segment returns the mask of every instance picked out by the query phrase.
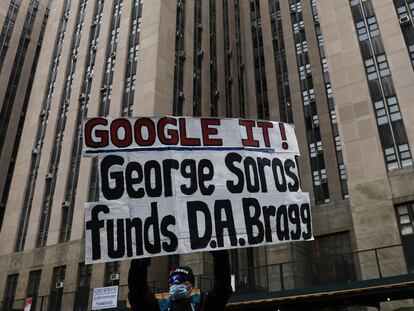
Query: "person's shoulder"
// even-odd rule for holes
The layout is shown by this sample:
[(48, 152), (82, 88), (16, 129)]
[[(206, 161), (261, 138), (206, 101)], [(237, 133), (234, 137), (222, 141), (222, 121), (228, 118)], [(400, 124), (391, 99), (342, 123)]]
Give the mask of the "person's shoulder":
[(167, 311), (169, 309), (171, 302), (171, 298), (162, 298), (158, 300), (160, 308), (160, 311)]

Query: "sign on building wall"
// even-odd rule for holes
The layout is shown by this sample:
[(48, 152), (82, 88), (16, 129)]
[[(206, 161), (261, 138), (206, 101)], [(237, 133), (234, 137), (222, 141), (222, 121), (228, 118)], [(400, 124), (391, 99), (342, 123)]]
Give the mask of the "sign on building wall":
[(115, 308), (117, 307), (118, 295), (118, 286), (110, 286), (108, 287), (94, 288), (93, 290), (92, 305), (92, 310), (99, 310), (104, 309)]
[(25, 311), (29, 311), (31, 310), (32, 302), (33, 304), (33, 299), (32, 297), (28, 297), (25, 299), (24, 310)]
[(211, 118), (156, 117), (152, 118), (91, 118), (84, 121), (84, 156), (95, 156), (98, 160), (100, 202), (90, 202), (85, 205), (86, 251), (86, 263), (104, 262), (117, 260), (213, 250), (256, 246), (313, 239), (309, 195), (301, 191), (298, 171), (297, 158), (299, 150), (293, 126), (277, 122)]

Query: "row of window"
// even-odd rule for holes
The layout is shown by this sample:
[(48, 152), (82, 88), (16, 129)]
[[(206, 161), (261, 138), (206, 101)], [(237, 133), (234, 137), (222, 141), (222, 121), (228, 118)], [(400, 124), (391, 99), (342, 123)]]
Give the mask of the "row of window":
[(302, 93), (303, 109), (304, 113), (310, 159), (313, 180), (315, 204), (322, 204), (330, 201), (326, 170), (325, 165), (323, 149), (319, 124), (319, 115), (318, 115), (314, 88), (310, 61), (309, 58), (308, 47), (303, 20), (302, 3), (298, 0), (291, 0), (290, 5), (291, 21), (295, 44), (298, 72), (300, 79), (300, 86)]
[(284, 39), (280, 5), (280, 0), (269, 0), (270, 15), (272, 38), (277, 84), (278, 97), (280, 117), (280, 121), (290, 123), (294, 122), (293, 118), (291, 100), (288, 72), (286, 59), (286, 55)]
[[(52, 277), (48, 299), (41, 299), (45, 297), (39, 297), (39, 291), (42, 274), (42, 270), (38, 270), (30, 271), (28, 278), (25, 297), (32, 298), (31, 310), (36, 310), (36, 306), (41, 305), (48, 310), (52, 311), (61, 309), (62, 305), (63, 289), (65, 285), (66, 271), (66, 266), (58, 266), (53, 268)], [(83, 263), (79, 263), (77, 273), (76, 289), (74, 303), (74, 310), (79, 311), (84, 311), (88, 310), (89, 297), (92, 272), (92, 265), (86, 265)], [(17, 288), (17, 284), (19, 280), (19, 273), (7, 275), (5, 290), (3, 297), (2, 310), (12, 310), (15, 302), (15, 297)], [(105, 265), (105, 275), (104, 286), (108, 286), (119, 285), (119, 277), (120, 262), (110, 262)]]
[(202, 93), (202, 62), (204, 54), (202, 47), (202, 33), (203, 29), (202, 22), (202, 11), (201, 0), (194, 0), (194, 33), (193, 40), (194, 38), (193, 55), (193, 116), (201, 116), (201, 107), (202, 99), (201, 101)]
[[(177, 0), (176, 27), (176, 36), (175, 47), (173, 112), (174, 115), (182, 115), (185, 96), (183, 89), (184, 85), (184, 68), (186, 57), (184, 42), (185, 10), (185, 0)], [(192, 100), (193, 104), (192, 111), (194, 116), (200, 116), (202, 104), (202, 74), (204, 55), (204, 51), (202, 45), (202, 35), (203, 31), (202, 18), (202, 0), (194, 0), (193, 51), (193, 96)], [(217, 32), (216, 28), (217, 22), (217, 0), (209, 0), (209, 45), (210, 57), (209, 61), (210, 75), (210, 112), (211, 116), (216, 116), (220, 113), (218, 105), (220, 94), (218, 88), (217, 47)], [(230, 35), (229, 16), (230, 13), (228, 1), (222, 1), (223, 20), (224, 76), (225, 102), (225, 115), (230, 118), (233, 114), (233, 90), (232, 61), (234, 56), (231, 47), (232, 40)], [(240, 9), (238, 0), (234, 1), (236, 23), (235, 38), (238, 49), (241, 49), (241, 39)], [(238, 83), (239, 101), (240, 111), (244, 116), (244, 87), (243, 83)], [(241, 55), (237, 52), (238, 72), (238, 82), (243, 81), (243, 60)]]
[(82, 121), (87, 115), (88, 107), (91, 91), (91, 87), (95, 65), (97, 47), (99, 40), (99, 36), (103, 14), (103, 0), (96, 0), (94, 10), (94, 18), (92, 23), (88, 45), (88, 51), (85, 62), (86, 66), (83, 76), (81, 90), (78, 100), (78, 107), (76, 120), (75, 133), (73, 137), (69, 169), (65, 189), (64, 203), (62, 201), (62, 212), (59, 239), (59, 243), (65, 242), (70, 239), (71, 230), (76, 197), (76, 192), (78, 181), (80, 164), (82, 156)]
[(43, 195), (41, 213), (39, 225), (36, 242), (36, 247), (42, 247), (46, 245), (49, 229), (50, 218), (53, 204), (53, 200), (56, 184), (63, 141), (64, 134), (72, 87), (76, 66), (81, 34), (82, 34), (87, 2), (87, 0), (81, 0), (79, 6), (76, 18), (75, 29), (75, 35), (71, 43), (71, 49), (70, 60), (67, 65), (63, 93), (60, 102), (58, 116), (56, 124), (51, 154), (48, 166), (48, 170), (45, 179), (45, 190)]
[(44, 35), (49, 13), (49, 9), (46, 9), (44, 15), (42, 24), (33, 60), (32, 66), (30, 71), (29, 78), (20, 116), (14, 144), (10, 161), (7, 173), (6, 180), (0, 204), (0, 231), (2, 226), (4, 214), (9, 193), (17, 155), (19, 148), (20, 141), (27, 109), (30, 96), (33, 84), (35, 72), (36, 70)]
[(0, 113), (0, 153), (2, 152), (5, 142), (8, 128), (14, 105), (22, 73), (23, 66), (25, 62), (27, 52), (29, 45), (34, 23), (39, 5), (39, 0), (31, 0), (26, 16), (21, 35), (19, 41), (16, 54), (15, 55), (7, 87), (5, 96)]
[(185, 23), (185, 0), (177, 0), (176, 28), (175, 52), (174, 71), (173, 106), (173, 115), (183, 115), (184, 95), (183, 87), (184, 83), (184, 68), (185, 60), (186, 56), (184, 43)]
[(25, 244), (28, 226), (35, 188), (40, 162), (44, 139), (48, 123), (49, 112), (55, 87), (56, 76), (63, 44), (65, 37), (68, 17), (70, 10), (71, 0), (64, 0), (62, 12), (58, 28), (58, 35), (54, 45), (52, 56), (51, 60), (52, 60), (48, 76), (47, 88), (42, 103), (38, 126), (36, 133), (35, 143), (32, 152), (29, 174), (26, 185), (24, 199), (19, 221), (17, 237), (15, 247), (15, 251), (22, 251)]
[(217, 80), (217, 50), (216, 33), (217, 35), (216, 28), (216, 0), (210, 0), (209, 4), (210, 18), (209, 28), (210, 32), (210, 110), (211, 116), (218, 117), (218, 104), (219, 94)]
[(387, 169), (389, 171), (413, 165), (407, 137), (400, 110), (389, 66), (371, 0), (362, 1), (358, 0), (350, 0), (352, 14), (359, 40), (360, 49), (364, 64), (370, 93), (374, 107), (379, 134)]
[(133, 8), (131, 14), (131, 18), (129, 34), (127, 63), (125, 72), (124, 89), (121, 114), (124, 116), (131, 116), (133, 107), (135, 89), (136, 85), (136, 74), (138, 58), (139, 48), (139, 38), (141, 29), (142, 19), (142, 14), (143, 0), (134, 0)]
[(406, 44), (409, 55), (413, 67), (414, 69), (414, 1), (410, 0), (394, 0), (394, 5), (398, 16), (399, 22)]
[(10, 40), (16, 19), (20, 6), (21, 0), (12, 0), (9, 5), (4, 24), (3, 25), (2, 30), (0, 34), (0, 72), (1, 72), (9, 45)]
[(269, 107), (267, 89), (266, 71), (264, 54), (263, 37), (261, 26), (260, 4), (259, 0), (250, 0), (250, 10), (253, 50), (256, 94), (258, 117), (260, 119), (269, 119)]
[[(121, 114), (124, 116), (128, 116), (132, 115), (134, 95), (136, 84), (136, 75), (139, 47), (139, 36), (141, 31), (142, 19), (143, 0), (134, 0), (129, 31), (127, 63), (125, 73), (124, 89)], [(100, 89), (103, 94), (100, 102), (99, 115), (107, 115), (109, 112), (109, 107), (112, 90), (112, 82), (115, 65), (116, 48), (116, 44), (118, 40), (120, 20), (122, 12), (123, 2), (118, 0), (113, 9), (113, 16), (111, 26), (111, 39), (106, 50), (108, 55), (107, 60), (106, 71), (104, 75), (104, 80), (107, 83)], [(93, 158), (92, 165), (90, 183), (88, 197), (88, 201), (95, 201), (99, 200), (99, 176), (97, 159)]]
[[(349, 196), (345, 166), (343, 158), (341, 143), (341, 136), (340, 138), (337, 122), (333, 96), (330, 80), (327, 61), (325, 53), (324, 42), (319, 22), (320, 20), (317, 9), (316, 4), (316, 0), (311, 0), (311, 4), (313, 17), (318, 44), (319, 53), (323, 72), (323, 76), (325, 88), (325, 93), (328, 105), (328, 109), (330, 113), (330, 118), (332, 131), (334, 139), (336, 153), (336, 157), (339, 176), (340, 183), (341, 187), (342, 197), (346, 199), (350, 197)], [(313, 118), (314, 126), (317, 127), (319, 126), (319, 120), (317, 115), (314, 115)], [(310, 63), (308, 68), (307, 66), (304, 74), (306, 75), (310, 74)]]
[(241, 118), (244, 118), (246, 116), (245, 105), (244, 82), (244, 62), (242, 52), (242, 38), (241, 31), (240, 8), (240, 4), (238, 0), (235, 0), (235, 16), (236, 30), (235, 28), (236, 34), (236, 47), (238, 52), (237, 55), (237, 62), (238, 66), (237, 70), (238, 74), (238, 85), (239, 107), (239, 113)]
[(120, 26), (120, 22), (122, 14), (124, 4), (123, 0), (116, 0), (113, 5), (112, 14), (111, 24), (110, 29), (110, 37), (107, 44), (106, 51), (106, 57), (105, 55), (106, 62), (105, 66), (106, 66), (100, 91), (101, 92), (100, 97), (98, 114), (101, 116), (107, 116), (109, 113), (110, 105), (112, 97), (113, 79), (117, 54), (117, 45), (119, 38)]
[[(109, 114), (110, 104), (112, 96), (112, 90), (113, 76), (115, 68), (115, 64), (117, 51), (117, 46), (120, 28), (120, 21), (122, 16), (123, 6), (124, 5), (123, 0), (115, 0), (113, 4), (110, 31), (110, 38), (107, 43), (105, 60), (106, 59), (105, 69), (100, 91), (101, 91), (98, 112), (99, 116), (106, 116)], [(99, 176), (97, 159), (95, 157), (92, 162), (92, 166), (89, 187), (88, 201), (99, 201)], [(136, 2), (134, 2), (135, 7)], [(127, 111), (129, 111), (128, 107)]]
[(232, 91), (233, 79), (231, 71), (231, 61), (233, 54), (230, 45), (229, 12), (228, 1), (223, 1), (223, 23), (224, 45), (224, 65), (225, 81), (225, 85), (226, 113), (226, 117), (233, 117), (233, 110)]

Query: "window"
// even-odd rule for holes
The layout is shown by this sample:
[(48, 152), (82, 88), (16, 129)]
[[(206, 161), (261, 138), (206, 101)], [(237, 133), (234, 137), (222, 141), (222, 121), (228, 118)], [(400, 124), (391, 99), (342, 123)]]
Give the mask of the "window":
[(83, 29), (82, 25), (85, 15), (87, 0), (82, 0), (77, 13), (77, 28), (80, 30), (72, 40), (71, 45), (71, 60), (66, 69), (67, 73), (66, 77), (65, 88), (61, 97), (57, 122), (54, 134), (52, 154), (51, 155), (48, 166), (48, 174), (45, 181), (45, 190), (42, 205), (42, 212), (39, 224), (36, 245), (38, 247), (44, 247), (47, 241), (50, 219), (51, 212), (53, 204), (53, 199), (56, 183), (64, 134), (72, 86), (73, 81), (76, 68), (75, 64), (76, 62), (81, 33), (79, 32)]
[(397, 146), (399, 147), (398, 148), (402, 165), (402, 167), (406, 167), (414, 165), (413, 164), (413, 163), (410, 151), (408, 145), (409, 144), (401, 144)]
[(32, 310), (36, 310), (36, 306), (39, 288), (41, 276), (41, 270), (37, 270), (35, 271), (31, 271), (29, 275), (28, 284), (27, 286), (26, 297), (31, 297), (32, 299), (32, 304), (31, 308)]
[(292, 14), (294, 13), (298, 13), (302, 11), (302, 6), (300, 1), (293, 3), (290, 5), (290, 9)]
[(263, 36), (262, 31), (260, 27), (255, 27), (255, 25), (260, 24), (261, 26), (260, 3), (258, 0), (254, 0), (250, 2), (252, 33), (253, 50), (255, 69), (256, 95), (258, 118), (263, 119), (269, 119), (269, 111), (267, 91), (267, 83), (265, 65), (265, 61), (263, 47)]
[(337, 136), (335, 136), (335, 147), (336, 151), (338, 151), (342, 150), (341, 141), (341, 137)]
[[(314, 20), (315, 32), (317, 36), (319, 53), (323, 74), (323, 78), (325, 85), (325, 93), (327, 101), (330, 114), (330, 118), (332, 131), (336, 152), (336, 157), (341, 186), (342, 195), (345, 200), (348, 196), (348, 190), (346, 177), (345, 172), (345, 167), (343, 163), (343, 158), (341, 144), (341, 138), (339, 135), (336, 112), (334, 106), (334, 100), (332, 87), (330, 81), (327, 59), (325, 55), (324, 46), (323, 36), (319, 25), (320, 19), (318, 13), (316, 4), (316, 0), (311, 0), (312, 12)], [(359, 33), (364, 41), (366, 37), (365, 35), (366, 33), (365, 26), (363, 23), (358, 25), (360, 29), (359, 28)]]
[(360, 41), (364, 41), (368, 39), (368, 36), (366, 27), (364, 21), (359, 21), (361, 22), (357, 22), (356, 25), (358, 37)]
[(406, 203), (396, 205), (395, 208), (397, 221), (401, 237), (408, 273), (414, 273), (414, 200)]
[(109, 262), (105, 264), (105, 275), (104, 286), (111, 286), (118, 285), (119, 283), (119, 276), (120, 262)]
[(392, 122), (402, 119), (398, 103), (396, 97), (388, 97), (387, 100), (388, 109), (390, 114), (390, 117)]
[(306, 64), (304, 65), (299, 67), (300, 79), (302, 80), (306, 79), (307, 76), (311, 75), (311, 66), (310, 64)]
[(185, 14), (185, 0), (181, 0), (177, 5), (176, 20), (176, 30), (175, 53), (174, 80), (173, 91), (174, 89), (173, 100), (173, 115), (182, 115), (183, 111), (184, 99), (183, 87), (184, 79), (184, 67), (186, 56), (184, 44), (184, 40)]
[(17, 15), (20, 5), (20, 0), (12, 0), (10, 3), (2, 29), (0, 36), (0, 71), (1, 71), (7, 51), (8, 51), (10, 38), (13, 30)]
[[(274, 55), (274, 59), (277, 81), (277, 85), (279, 104), (279, 109), (281, 121), (286, 122), (293, 123), (293, 119), (292, 108), (290, 104), (291, 100), (288, 73), (286, 66), (286, 57), (283, 30), (279, 0), (269, 0), (269, 4), (271, 21), (272, 40)], [(306, 78), (306, 68), (302, 68), (300, 75), (302, 80)], [(304, 27), (303, 21), (300, 23), (293, 23), (298, 27)], [(309, 66), (309, 73), (310, 71), (310, 64)]]
[(295, 34), (299, 33), (299, 32), (304, 30), (304, 23), (303, 21), (299, 21), (299, 22), (293, 24), (293, 29)]
[(365, 66), (367, 74), (367, 76), (369, 81), (378, 79), (378, 76), (375, 65), (373, 57), (369, 59), (365, 60)]
[(310, 104), (311, 103), (315, 101), (315, 94), (314, 89), (310, 89), (302, 92), (303, 101), (305, 106)]
[(60, 310), (62, 301), (64, 283), (66, 271), (66, 266), (58, 266), (53, 269), (53, 273), (51, 286), (48, 311), (51, 311)]
[(388, 61), (387, 63), (386, 56), (384, 54), (376, 56), (378, 66), (381, 78), (382, 77), (388, 76), (390, 75), (390, 71), (388, 65)]
[[(412, 160), (407, 140), (407, 136), (399, 107), (387, 58), (384, 52), (383, 45), (372, 4), (372, 0), (359, 1), (351, 0), (350, 4), (352, 8), (354, 23), (360, 39), (360, 47), (361, 56), (365, 61), (365, 66), (370, 93), (375, 111), (378, 126), (378, 130), (386, 165), (388, 171), (399, 169), (412, 165)], [(398, 14), (406, 14), (406, 9), (397, 7)], [(372, 40), (364, 41), (368, 39), (367, 32)]]
[(370, 37), (372, 38), (376, 37), (380, 35), (377, 23), (375, 17), (371, 17), (367, 19), (368, 29), (369, 29)]
[(327, 182), (327, 178), (326, 171), (325, 169), (321, 169), (320, 171), (313, 171), (313, 175), (314, 185), (317, 186), (321, 185), (321, 183), (325, 183)]
[(299, 55), (303, 53), (309, 52), (308, 51), (308, 46), (307, 41), (302, 41), (298, 43), (296, 43), (296, 53)]
[(40, 164), (39, 158), (41, 155), (43, 144), (48, 122), (48, 118), (53, 94), (61, 50), (61, 45), (64, 39), (67, 22), (67, 18), (64, 17), (69, 15), (70, 8), (70, 4), (68, 0), (64, 0), (63, 6), (65, 9), (62, 13), (59, 23), (60, 34), (55, 43), (53, 50), (53, 54), (51, 58), (55, 60), (51, 65), (48, 77), (48, 88), (43, 100), (41, 112), (39, 118), (40, 120), (36, 132), (36, 141), (32, 153), (30, 168), (30, 174), (27, 180), (25, 195), (23, 203), (21, 216), (20, 216), (18, 233), (15, 246), (15, 251), (22, 251), (24, 248), (28, 225), (28, 219), (30, 215), (34, 193), (34, 189), (38, 173), (39, 164)]
[(76, 288), (75, 302), (74, 311), (84, 311), (88, 310), (88, 306), (90, 286), (92, 270), (92, 265), (85, 265), (84, 263), (80, 263), (78, 266), (77, 289)]
[(319, 142), (309, 144), (310, 155), (312, 159), (313, 158), (316, 157), (318, 154), (323, 152), (322, 143), (321, 141), (317, 141)]
[(3, 298), (3, 306), (4, 310), (12, 310), (13, 308), (14, 299), (16, 291), (19, 274), (12, 274), (7, 276), (6, 285)]

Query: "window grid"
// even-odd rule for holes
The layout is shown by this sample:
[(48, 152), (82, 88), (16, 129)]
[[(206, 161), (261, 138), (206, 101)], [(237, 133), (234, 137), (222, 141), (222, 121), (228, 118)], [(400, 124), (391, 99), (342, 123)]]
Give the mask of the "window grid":
[(3, 103), (0, 112), (0, 154), (2, 151), (5, 144), (7, 131), (11, 118), (21, 76), (26, 57), (27, 52), (34, 23), (37, 13), (39, 5), (39, 0), (31, 0), (26, 16), (21, 35), (19, 41), (16, 54), (13, 63)]
[(92, 271), (92, 265), (86, 265), (83, 263), (79, 263), (78, 268), (77, 286), (76, 290), (75, 301), (74, 311), (86, 311), (88, 307), (90, 287)]
[(414, 69), (414, 23), (413, 25), (414, 17), (414, 3), (410, 0), (393, 0), (394, 4), (397, 14), (399, 22), (405, 41), (413, 69)]
[[(50, 218), (53, 204), (53, 200), (57, 178), (64, 134), (72, 87), (73, 78), (76, 68), (78, 49), (80, 42), (86, 10), (87, 0), (82, 0), (79, 4), (75, 26), (75, 35), (71, 43), (71, 50), (70, 61), (66, 69), (66, 80), (64, 90), (61, 98), (52, 147), (52, 150), (48, 167), (48, 172), (45, 178), (45, 184), (46, 184), (42, 202), (42, 210), (38, 230), (36, 242), (36, 247), (44, 247), (46, 244), (49, 230)], [(66, 207), (62, 205), (64, 210)], [(65, 216), (65, 211), (62, 215)]]
[(28, 282), (26, 293), (26, 297), (31, 297), (32, 299), (32, 303), (31, 308), (32, 310), (36, 310), (37, 299), (38, 295), (40, 282), (42, 270), (34, 270), (36, 271), (32, 271), (29, 273)]
[(321, 136), (319, 125), (319, 120), (316, 103), (315, 92), (313, 85), (313, 80), (308, 52), (308, 45), (305, 30), (303, 26), (302, 5), (300, 0), (290, 0), (291, 25), (295, 43), (298, 72), (301, 81), (300, 85), (302, 94), (302, 99), (304, 107), (304, 114), (306, 121), (306, 125), (309, 154), (311, 167), (313, 174), (314, 195), (316, 204), (322, 204), (330, 202), (328, 185), (326, 181), (326, 173)]
[(219, 94), (217, 82), (217, 57), (216, 26), (216, 0), (209, 0), (209, 9), (210, 17), (209, 21), (210, 41), (210, 112), (211, 116), (218, 116), (218, 104)]
[(269, 111), (267, 89), (267, 85), (265, 63), (263, 47), (263, 38), (261, 26), (260, 4), (259, 0), (250, 0), (251, 26), (253, 46), (253, 52), (255, 71), (256, 98), (257, 102), (258, 118), (261, 119), (269, 119)]
[[(61, 287), (62, 283), (64, 287), (64, 283), (66, 274), (66, 266), (58, 266), (53, 268), (52, 282), (50, 287), (49, 300), (49, 304), (48, 309), (49, 311), (60, 310), (61, 308), (62, 299), (63, 295), (63, 287)], [(58, 285), (59, 282), (59, 287)]]
[(293, 123), (293, 117), (291, 103), (291, 98), (286, 57), (283, 29), (281, 16), (280, 1), (278, 0), (269, 0), (269, 5), (271, 25), (273, 49), (277, 84), (280, 118), (281, 122)]
[(114, 70), (115, 70), (115, 65), (117, 54), (117, 44), (119, 36), (120, 28), (120, 22), (122, 14), (123, 6), (123, 0), (116, 0), (112, 9), (112, 15), (110, 33), (110, 39), (108, 42), (106, 49), (106, 70), (103, 77), (103, 83), (101, 84), (100, 95), (99, 108), (98, 112), (99, 116), (108, 116), (110, 107), (112, 87)]
[(192, 111), (194, 116), (201, 116), (201, 107), (202, 101), (201, 102), (202, 93), (201, 95), (202, 87), (202, 61), (204, 56), (204, 52), (202, 48), (202, 33), (203, 29), (202, 20), (202, 13), (201, 0), (194, 0), (194, 31), (193, 66), (193, 107)]
[(397, 205), (395, 206), (397, 218), (398, 226), (399, 224), (400, 234), (403, 236), (414, 234), (414, 202), (412, 201), (406, 203)]
[(244, 83), (244, 64), (242, 52), (242, 44), (241, 39), (242, 41), (241, 31), (240, 8), (239, 0), (234, 1), (235, 9), (236, 34), (237, 58), (238, 69), (237, 67), (238, 73), (238, 85), (239, 107), (239, 111), (240, 117), (244, 118), (246, 114), (245, 104)]
[(65, 195), (65, 200), (62, 204), (62, 213), (60, 225), (59, 242), (60, 244), (69, 240), (71, 235), (73, 216), (77, 191), (80, 164), (82, 156), (82, 121), (87, 115), (88, 107), (91, 91), (91, 87), (93, 76), (97, 48), (99, 40), (100, 26), (103, 15), (103, 0), (95, 0), (94, 17), (92, 24), (90, 26), (91, 29), (88, 44), (88, 51), (85, 62), (86, 66), (83, 76), (81, 90), (78, 99), (78, 105), (75, 132), (73, 138), (70, 161), (67, 179), (66, 178)]
[(43, 145), (45, 135), (48, 123), (49, 111), (51, 106), (52, 98), (54, 91), (55, 83), (60, 57), (65, 36), (68, 18), (70, 11), (71, 0), (64, 0), (63, 7), (58, 29), (59, 33), (53, 49), (52, 60), (48, 76), (48, 85), (42, 104), (41, 111), (39, 115), (39, 121), (36, 133), (35, 143), (32, 152), (30, 167), (30, 173), (26, 182), (25, 195), (21, 212), (20, 217), (17, 237), (15, 245), (15, 252), (23, 251), (27, 234), (28, 223), (30, 215), (35, 188), (36, 181), (38, 173)]
[(0, 36), (0, 73), (9, 47), (9, 43), (11, 35), (13, 30), (17, 15), (20, 5), (21, 0), (12, 0), (9, 5), (5, 20), (2, 29)]
[(349, 193), (347, 183), (346, 171), (342, 153), (341, 140), (339, 133), (337, 129), (337, 121), (335, 108), (334, 103), (333, 92), (330, 81), (329, 71), (327, 59), (325, 54), (324, 41), (320, 25), (320, 18), (317, 11), (316, 0), (311, 0), (311, 4), (313, 17), (314, 21), (315, 32), (317, 36), (318, 44), (319, 55), (321, 63), (323, 73), (323, 77), (325, 86), (325, 92), (327, 100), (328, 105), (328, 109), (330, 113), (330, 120), (335, 146), (337, 167), (340, 180), (342, 197), (346, 200), (349, 196)]
[(135, 94), (137, 62), (138, 62), (139, 45), (139, 41), (142, 23), (142, 16), (143, 0), (135, 0), (133, 8), (131, 14), (131, 21), (129, 33), (127, 65), (126, 67), (124, 80), (124, 90), (122, 103), (122, 107), (121, 116), (131, 116), (133, 111), (134, 95)]
[(174, 72), (173, 102), (173, 115), (179, 116), (183, 114), (183, 107), (185, 98), (183, 89), (184, 81), (184, 67), (186, 56), (184, 41), (185, 15), (185, 0), (177, 0), (176, 27), (175, 55)]
[(29, 77), (29, 81), (27, 87), (19, 120), (16, 135), (15, 141), (12, 152), (11, 159), (8, 169), (3, 194), (0, 205), (0, 232), (2, 226), (4, 214), (5, 211), (11, 185), (11, 182), (16, 162), (15, 160), (18, 152), (26, 114), (33, 83), (36, 70), (40, 53), (45, 31), (46, 26), (49, 14), (49, 10), (47, 7), (44, 14), (40, 33), (39, 35), (37, 44)]
[(12, 274), (8, 275), (6, 281), (6, 285), (3, 298), (3, 302), (2, 306), (4, 310), (13, 310), (13, 305), (18, 282), (19, 274), (18, 273), (16, 274)]
[(119, 284), (119, 280), (115, 280), (115, 281), (111, 279), (111, 276), (115, 274), (119, 274), (120, 270), (120, 262), (118, 261), (114, 261), (116, 262), (107, 262), (105, 265), (105, 273), (104, 286), (112, 286), (117, 285)]
[(229, 13), (228, 1), (223, 1), (223, 24), (224, 46), (224, 61), (225, 81), (226, 113), (226, 117), (233, 117), (233, 105), (232, 94), (233, 78), (231, 72), (231, 67), (232, 53), (233, 55), (230, 45)]
[(365, 0), (362, 4), (360, 0), (351, 0), (350, 4), (355, 25), (358, 33), (363, 33), (362, 29), (365, 29), (365, 35), (359, 37), (361, 54), (364, 60), (369, 88), (376, 115), (379, 134), (387, 170), (390, 171), (403, 168), (412, 165), (412, 159), (409, 147), (406, 133), (399, 109), (398, 100), (395, 93), (391, 74), (376, 21), (374, 12), (371, 0)]

